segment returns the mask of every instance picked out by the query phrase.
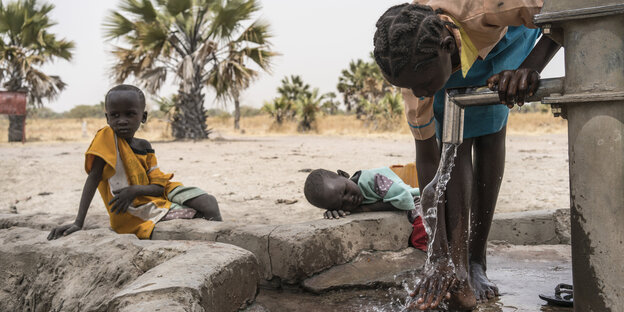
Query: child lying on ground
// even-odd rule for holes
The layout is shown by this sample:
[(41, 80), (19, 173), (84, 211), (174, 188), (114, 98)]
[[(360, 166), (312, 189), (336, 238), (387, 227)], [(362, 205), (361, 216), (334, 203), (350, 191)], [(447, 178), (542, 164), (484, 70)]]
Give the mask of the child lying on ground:
[(97, 187), (108, 211), (111, 228), (119, 234), (133, 234), (142, 239), (149, 239), (156, 223), (162, 220), (185, 219), (200, 217), (210, 220), (221, 221), (218, 203), (214, 197), (195, 187), (186, 187), (178, 182), (171, 182), (172, 174), (166, 174), (160, 171), (153, 149), (148, 141), (133, 137), (142, 122), (146, 122), (145, 99), (142, 90), (130, 85), (120, 85), (110, 89), (105, 98), (105, 107), (108, 126), (99, 130), (86, 153), (85, 168), (88, 176), (83, 189), (77, 216), (74, 223), (60, 226), (52, 230), (48, 237), (49, 241), (82, 229), (88, 209)]
[(387, 167), (382, 168), (357, 171), (351, 178), (347, 172), (338, 169), (337, 173), (322, 169), (316, 169), (309, 174), (305, 182), (304, 193), (307, 200), (313, 205), (326, 211), (323, 217), (330, 219), (344, 217), (352, 213), (361, 212), (403, 210), (408, 211), (408, 217), (414, 228), (410, 241), (415, 248), (426, 249), (426, 236), (419, 213), (419, 189), (406, 184), (397, 174)]

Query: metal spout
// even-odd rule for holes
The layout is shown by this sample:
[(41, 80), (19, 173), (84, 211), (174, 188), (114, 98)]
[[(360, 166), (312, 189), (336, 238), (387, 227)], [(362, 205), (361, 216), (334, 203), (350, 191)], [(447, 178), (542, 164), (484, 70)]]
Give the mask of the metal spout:
[(463, 141), (464, 115), (464, 108), (456, 104), (451, 97), (447, 91), (445, 94), (445, 102), (444, 119), (442, 135), (442, 142), (446, 143), (457, 144), (461, 144)]
[[(458, 88), (449, 90), (445, 95), (445, 103), (444, 120), (442, 138), (442, 143), (461, 144), (463, 141), (464, 117), (464, 108), (470, 106), (496, 105), (500, 103), (498, 92), (489, 90), (486, 85), (482, 87)], [(541, 101), (544, 97), (548, 97), (552, 94), (559, 94), (563, 93), (564, 78), (541, 79), (539, 87), (533, 95), (528, 97), (526, 101)]]

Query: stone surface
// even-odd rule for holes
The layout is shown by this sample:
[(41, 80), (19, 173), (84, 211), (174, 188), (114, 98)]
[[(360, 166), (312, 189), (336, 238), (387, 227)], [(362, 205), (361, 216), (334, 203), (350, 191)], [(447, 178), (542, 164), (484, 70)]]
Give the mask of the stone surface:
[(320, 293), (335, 289), (354, 288), (399, 287), (404, 279), (409, 276), (414, 276), (420, 272), (426, 260), (426, 252), (413, 248), (409, 247), (403, 250), (395, 252), (363, 252), (350, 262), (345, 264), (335, 266), (319, 274), (305, 280), (302, 284), (305, 289), (314, 293)]
[(338, 220), (329, 220), (321, 219), (303, 223), (280, 225), (258, 225), (242, 226), (224, 222), (211, 222), (203, 220), (175, 220), (158, 223), (152, 235), (152, 239), (181, 239), (216, 241), (236, 245), (254, 253), (260, 264), (260, 274), (266, 281), (276, 277), (288, 283), (297, 283), (314, 274), (337, 264), (342, 264), (352, 259), (363, 250), (387, 251), (404, 249), (407, 245), (412, 228), (404, 212), (396, 212), (383, 212), (354, 214)]
[[(0, 214), (0, 229), (4, 229), (12, 227), (26, 227), (36, 229), (49, 231), (53, 229), (54, 227), (74, 222), (76, 215), (35, 214)], [(99, 228), (108, 228), (110, 227), (108, 215), (88, 215), (85, 221), (84, 228), (85, 230)]]
[(565, 244), (569, 242), (569, 218), (568, 216), (566, 228), (565, 214), (565, 210), (543, 210), (539, 211), (517, 212), (509, 213), (495, 214), (489, 236), (489, 240), (494, 241), (503, 241), (517, 245)]
[(561, 244), (571, 244), (571, 226), (570, 213), (570, 209), (557, 209), (554, 214), (555, 222), (555, 226), (556, 226), (555, 230), (559, 238)]
[(370, 250), (385, 251), (400, 250), (408, 246), (408, 239), (413, 228), (403, 212), (379, 212), (355, 214), (336, 220), (320, 220), (303, 223), (279, 226), (271, 234), (269, 240), (269, 250), (271, 261), (272, 274), (279, 277), (287, 283), (296, 283), (316, 273), (336, 265), (345, 263), (351, 260), (363, 250)]
[(271, 262), (268, 250), (269, 235), (278, 225), (258, 225), (242, 226), (226, 222), (213, 222), (200, 219), (194, 219), (192, 220), (174, 220), (163, 222), (157, 224), (152, 235), (152, 240), (194, 240), (215, 241), (235, 245), (250, 251), (256, 255), (260, 265), (260, 274), (264, 279), (272, 279), (271, 268)]
[(50, 242), (46, 240), (48, 232), (24, 228), (15, 227), (0, 231), (0, 276), (2, 291), (0, 291), (0, 311), (82, 311), (105, 310), (108, 300), (125, 285), (144, 272), (133, 264), (133, 257), (140, 252), (143, 244), (133, 235), (115, 235), (107, 229), (100, 229), (89, 231), (79, 231), (69, 236)]
[[(218, 243), (204, 243), (201, 248), (196, 247), (162, 264), (151, 269), (132, 282), (114, 296), (109, 305), (109, 310), (120, 311), (138, 311), (149, 307), (166, 306), (166, 311), (182, 309), (187, 309), (193, 311), (236, 311), (244, 304), (251, 302), (255, 298), (257, 284), (259, 280), (257, 259), (251, 253), (243, 249), (230, 245)], [(160, 301), (156, 306), (153, 301)]]
[[(48, 231), (17, 227), (0, 229), (0, 311), (115, 311), (119, 310), (138, 311), (132, 307), (146, 307), (137, 310), (154, 311), (152, 302), (161, 302), (166, 311), (234, 311), (254, 298), (258, 281), (257, 262), (253, 254), (238, 247), (218, 243), (183, 241), (159, 241), (139, 240), (133, 235), (119, 235), (107, 229), (80, 231), (54, 241), (47, 241)], [(139, 284), (147, 287), (136, 289), (137, 284), (153, 276), (157, 277), (147, 284)], [(168, 290), (175, 287), (175, 297), (169, 297)]]
[(217, 241), (238, 246), (252, 252), (255, 255), (259, 262), (259, 266), (260, 274), (266, 281), (273, 277), (271, 269), (271, 257), (269, 253), (269, 238), (272, 231), (279, 227), (275, 225), (250, 225), (230, 230), (217, 237)]
[(225, 222), (208, 221), (204, 219), (177, 219), (175, 220), (165, 221), (157, 223), (152, 234), (151, 240), (185, 240), (208, 241), (216, 241), (217, 236), (221, 233), (226, 232), (237, 226), (236, 224)]

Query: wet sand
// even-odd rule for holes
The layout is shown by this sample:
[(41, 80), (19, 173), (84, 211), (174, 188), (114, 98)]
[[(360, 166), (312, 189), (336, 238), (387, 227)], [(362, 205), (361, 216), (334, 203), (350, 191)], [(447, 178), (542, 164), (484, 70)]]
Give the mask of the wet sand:
[[(243, 224), (279, 224), (301, 222), (321, 218), (323, 212), (306, 203), (302, 190), (308, 170), (316, 168), (339, 169), (352, 173), (356, 170), (412, 162), (415, 156), (413, 140), (410, 136), (364, 138), (360, 137), (328, 136), (234, 136), (198, 142), (152, 142), (162, 171), (175, 173), (174, 180), (200, 187), (218, 199), (224, 219)], [(86, 176), (84, 169), (84, 153), (90, 142), (78, 142), (28, 143), (0, 144), (0, 171), (2, 175), (0, 213), (13, 212), (24, 214), (43, 212), (75, 215)], [(496, 212), (506, 212), (565, 208), (569, 207), (567, 136), (562, 134), (542, 135), (510, 135), (507, 139), (507, 163)], [(100, 196), (96, 194), (88, 214), (106, 214)]]

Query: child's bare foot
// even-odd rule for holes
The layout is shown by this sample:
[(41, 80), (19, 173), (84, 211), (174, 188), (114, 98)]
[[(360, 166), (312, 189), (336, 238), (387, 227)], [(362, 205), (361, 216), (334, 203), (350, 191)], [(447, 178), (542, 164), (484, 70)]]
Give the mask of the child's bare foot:
[(475, 297), (474, 291), (468, 279), (457, 280), (456, 286), (451, 293), (450, 299), (448, 301), (448, 306), (449, 310), (456, 311), (470, 311), (474, 309), (477, 305), (477, 301)]
[(483, 265), (475, 262), (470, 262), (471, 279), (471, 283), (474, 289), (474, 295), (476, 296), (477, 302), (481, 303), (486, 302), (494, 298), (499, 295), (499, 291), (497, 286), (487, 277), (485, 269)]
[(420, 280), (411, 296), (416, 298), (416, 300), (409, 308), (416, 308), (423, 310), (433, 309), (437, 307), (443, 299), (449, 299), (451, 296), (450, 291), (454, 286), (457, 280), (453, 266), (445, 259), (441, 259), (433, 264), (430, 269), (426, 270), (422, 279)]

